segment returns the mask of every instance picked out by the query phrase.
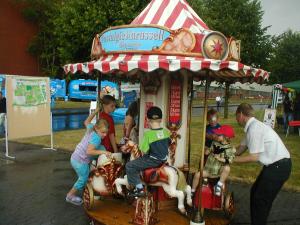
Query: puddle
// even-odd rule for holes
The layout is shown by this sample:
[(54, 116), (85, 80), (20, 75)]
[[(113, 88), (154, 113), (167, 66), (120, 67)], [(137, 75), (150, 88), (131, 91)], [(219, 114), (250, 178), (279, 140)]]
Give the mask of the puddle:
[(6, 156), (0, 156), (0, 166), (5, 165), (7, 165), (15, 163), (13, 160), (9, 160), (4, 157)]

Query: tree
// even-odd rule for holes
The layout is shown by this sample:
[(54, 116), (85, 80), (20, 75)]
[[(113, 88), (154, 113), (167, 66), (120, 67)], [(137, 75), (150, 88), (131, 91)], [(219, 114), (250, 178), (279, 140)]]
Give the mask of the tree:
[(259, 0), (232, 0), (228, 1), (220, 0), (190, 0), (191, 5), (202, 19), (204, 20), (210, 29), (222, 32), (227, 37), (233, 36), (237, 39), (241, 40), (241, 61), (246, 64), (259, 67), (265, 67), (268, 63), (270, 57), (271, 41), (271, 36), (266, 34), (268, 27), (262, 27), (262, 20), (263, 12)]
[(272, 83), (284, 83), (300, 79), (300, 32), (294, 32), (288, 29), (288, 31), (278, 36), (273, 38), (274, 47), (274, 51), (271, 58), (269, 68), (271, 72), (270, 78)]
[(44, 73), (49, 76), (54, 76), (63, 73), (62, 66), (67, 63), (89, 60), (91, 44), (96, 33), (99, 33), (111, 26), (121, 25), (130, 23), (145, 6), (147, 2), (146, 0), (116, 0), (112, 1), (94, 0), (75, 0), (69, 1), (57, 0), (53, 1), (43, 0), (18, 0), (27, 3), (24, 13), (30, 20), (38, 23), (40, 30), (37, 36), (30, 45), (29, 49), (31, 53), (38, 56)]

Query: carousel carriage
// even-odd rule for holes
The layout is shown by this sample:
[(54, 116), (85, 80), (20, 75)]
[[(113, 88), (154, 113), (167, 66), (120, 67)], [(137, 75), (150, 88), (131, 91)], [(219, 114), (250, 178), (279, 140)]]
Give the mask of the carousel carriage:
[[(202, 81), (205, 89), (201, 151), (200, 170), (202, 174), (204, 161), (204, 142), (206, 131), (206, 121), (208, 93), (210, 82), (215, 81), (226, 84), (226, 96), (229, 97), (229, 85), (237, 81), (261, 83), (269, 77), (267, 71), (240, 64), (240, 42), (232, 38), (228, 39), (219, 32), (210, 30), (185, 0), (172, 0), (168, 1), (152, 0), (142, 13), (132, 21), (131, 25), (114, 27), (108, 29), (95, 37), (93, 43), (91, 53), (93, 61), (85, 63), (69, 64), (64, 67), (66, 73), (74, 73), (81, 71), (88, 73), (97, 72), (100, 81), (104, 78), (112, 80), (141, 81), (140, 99), (139, 138), (143, 136), (144, 130), (148, 129), (146, 114), (147, 109), (155, 105), (161, 108), (164, 116), (162, 125), (170, 130), (172, 142), (170, 147), (169, 164), (186, 173), (190, 172), (191, 131), (190, 131), (192, 99), (193, 80)], [(174, 213), (175, 204), (166, 204), (171, 201), (160, 188), (153, 204), (152, 198), (147, 198), (137, 204), (136, 211), (120, 200), (96, 201), (94, 210), (85, 209), (92, 221), (107, 224), (127, 224), (132, 221), (131, 217), (135, 214), (143, 220), (135, 223), (148, 224), (155, 221), (148, 218), (154, 216), (165, 224), (180, 224), (188, 224), (189, 220)], [(203, 208), (224, 209), (233, 211), (232, 196), (228, 198), (225, 193), (220, 200), (211, 198), (211, 188), (210, 183), (202, 185), (202, 179), (200, 179), (200, 187), (204, 187), (198, 196), (198, 211), (189, 224), (204, 224), (203, 217), (210, 224), (209, 218), (203, 216)], [(111, 183), (119, 178), (123, 166), (115, 162), (111, 165), (107, 165), (103, 170), (97, 170), (92, 177), (94, 181), (99, 173), (105, 177), (107, 184), (107, 192), (112, 195), (115, 191)], [(90, 192), (103, 192), (92, 185), (88, 185), (84, 195), (92, 199)], [(106, 171), (113, 171), (113, 175), (110, 179)], [(187, 164), (185, 157), (187, 148), (188, 155)], [(210, 202), (209, 208), (205, 206), (205, 202)], [(113, 170), (107, 169), (113, 166)], [(156, 213), (152, 212), (156, 207)], [(171, 207), (163, 207), (167, 205)]]
[(228, 191), (227, 184), (225, 183), (220, 196), (215, 195), (214, 192), (214, 187), (218, 181), (220, 179), (218, 178), (204, 178), (202, 182), (202, 188), (197, 190), (194, 200), (196, 208), (197, 206), (198, 208), (199, 200), (199, 192), (201, 191), (202, 200), (201, 203), (201, 207), (205, 209), (217, 210), (218, 211), (223, 211), (227, 219), (231, 220), (233, 217), (236, 209), (235, 208), (234, 196), (233, 192)]

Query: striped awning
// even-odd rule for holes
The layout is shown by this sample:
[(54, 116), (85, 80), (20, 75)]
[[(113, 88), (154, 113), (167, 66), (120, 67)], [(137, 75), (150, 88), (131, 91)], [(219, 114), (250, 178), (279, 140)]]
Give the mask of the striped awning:
[(238, 81), (243, 83), (248, 82), (252, 82), (261, 83), (268, 79), (269, 75), (268, 72), (245, 65), (237, 61), (223, 61), (195, 56), (195, 53), (199, 53), (202, 39), (206, 31), (210, 30), (203, 20), (201, 19), (185, 0), (152, 0), (142, 12), (132, 21), (131, 25), (140, 25), (142, 24), (157, 25), (174, 30), (181, 28), (189, 29), (195, 36), (196, 40), (196, 46), (190, 54), (166, 55), (162, 54), (120, 53), (103, 55), (97, 60), (84, 63), (78, 63), (65, 65), (64, 69), (66, 73), (74, 73), (79, 72), (90, 73), (95, 70), (105, 74), (112, 75), (116, 78), (121, 75), (125, 75), (129, 78), (138, 76), (142, 72), (149, 72), (157, 70), (171, 71), (186, 70), (195, 77), (203, 78), (208, 76), (217, 81), (227, 81), (234, 82)]
[(191, 72), (195, 75), (203, 76), (204, 75), (203, 71), (209, 71), (209, 76), (214, 79), (226, 81), (227, 80), (238, 80), (242, 82), (252, 82), (254, 81), (260, 83), (268, 79), (269, 75), (265, 70), (254, 68), (235, 61), (225, 61), (195, 57), (178, 56), (158, 55), (125, 54), (114, 54), (110, 55), (102, 56), (99, 60), (83, 63), (69, 64), (64, 66), (65, 73), (73, 73), (80, 72), (89, 73), (95, 70), (105, 74), (116, 74), (121, 75), (126, 73), (128, 76), (136, 74), (130, 71), (137, 71), (149, 72), (160, 69), (167, 71), (177, 71), (183, 69)]

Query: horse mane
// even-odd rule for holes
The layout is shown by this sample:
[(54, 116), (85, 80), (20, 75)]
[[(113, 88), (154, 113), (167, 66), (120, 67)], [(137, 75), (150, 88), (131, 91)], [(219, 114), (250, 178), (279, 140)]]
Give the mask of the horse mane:
[(124, 153), (129, 153), (131, 154), (131, 158), (135, 159), (140, 157), (142, 156), (142, 152), (139, 150), (138, 145), (139, 144), (136, 144), (131, 141), (132, 142), (126, 142), (126, 144), (122, 145), (120, 148), (120, 150)]

